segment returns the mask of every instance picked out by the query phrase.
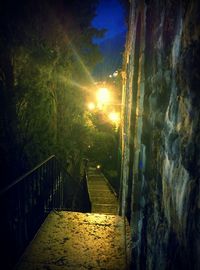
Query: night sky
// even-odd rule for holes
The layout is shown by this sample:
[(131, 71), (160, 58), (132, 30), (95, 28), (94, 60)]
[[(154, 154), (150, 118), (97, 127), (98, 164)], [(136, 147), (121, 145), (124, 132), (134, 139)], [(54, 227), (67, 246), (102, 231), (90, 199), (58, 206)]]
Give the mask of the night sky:
[(106, 39), (112, 38), (122, 32), (125, 32), (126, 30), (124, 15), (124, 11), (121, 5), (118, 0), (100, 0), (99, 7), (98, 5), (97, 11), (97, 15), (94, 19), (92, 23), (93, 26), (99, 29), (105, 28), (108, 30), (107, 31), (102, 39), (94, 39), (94, 42), (99, 43)]

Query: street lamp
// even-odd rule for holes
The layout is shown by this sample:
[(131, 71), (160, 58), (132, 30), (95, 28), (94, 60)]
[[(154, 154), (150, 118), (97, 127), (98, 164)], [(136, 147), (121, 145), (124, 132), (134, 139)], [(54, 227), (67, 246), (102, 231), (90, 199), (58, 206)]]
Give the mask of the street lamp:
[(121, 103), (113, 102), (114, 100), (111, 99), (111, 93), (109, 89), (105, 87), (99, 87), (96, 93), (96, 102), (92, 102), (88, 103), (88, 110), (97, 112), (99, 111), (95, 109), (98, 109), (103, 112), (103, 115), (108, 119), (115, 125), (116, 129), (118, 128), (120, 121), (120, 113), (115, 111), (116, 110), (112, 107), (121, 106)]
[(99, 107), (103, 107), (102, 106), (109, 103), (110, 99), (110, 94), (107, 88), (99, 88), (99, 90), (98, 90), (96, 95), (97, 99), (97, 104), (98, 102)]
[(120, 114), (117, 112), (114, 111), (110, 113), (109, 114), (108, 116), (112, 123), (113, 121), (114, 125), (115, 123), (117, 127), (120, 121)]
[(91, 103), (88, 103), (88, 109), (91, 111), (95, 109), (95, 104), (93, 102), (89, 102)]

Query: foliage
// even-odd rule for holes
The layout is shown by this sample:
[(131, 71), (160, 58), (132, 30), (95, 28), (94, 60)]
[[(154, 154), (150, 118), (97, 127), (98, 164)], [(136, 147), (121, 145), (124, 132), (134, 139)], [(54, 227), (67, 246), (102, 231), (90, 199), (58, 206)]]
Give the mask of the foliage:
[(115, 129), (113, 125), (110, 123), (102, 112), (96, 111), (98, 112), (91, 113), (89, 116), (94, 127), (90, 127), (89, 134), (89, 140), (88, 142), (86, 155), (91, 161), (95, 161), (101, 164), (104, 168), (111, 169), (116, 169), (117, 165), (117, 161), (118, 155), (117, 157), (118, 145), (118, 134)]
[(75, 163), (80, 159), (86, 147), (88, 135), (88, 128), (83, 111), (85, 96), (83, 88), (78, 86), (77, 81), (81, 84), (88, 84), (91, 80), (89, 74), (91, 67), (101, 58), (96, 45), (92, 44), (92, 38), (96, 35), (102, 35), (103, 32), (90, 27), (91, 20), (95, 15), (96, 1), (90, 0), (85, 2), (80, 0), (68, 1), (61, 0), (55, 1), (48, 0), (44, 1), (35, 0), (28, 1), (24, 0), (14, 1), (9, 0), (1, 2), (0, 15), (0, 117), (0, 149), (1, 153), (0, 164), (0, 178), (4, 180), (4, 185), (26, 171), (30, 169), (49, 155), (55, 153), (65, 166), (68, 156)]

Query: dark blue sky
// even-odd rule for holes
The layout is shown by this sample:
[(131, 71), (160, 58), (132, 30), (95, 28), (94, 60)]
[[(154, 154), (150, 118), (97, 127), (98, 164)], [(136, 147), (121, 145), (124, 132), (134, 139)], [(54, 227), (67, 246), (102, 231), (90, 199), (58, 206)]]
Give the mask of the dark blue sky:
[[(103, 40), (110, 38), (111, 38), (124, 31), (126, 31), (126, 29), (124, 17), (124, 11), (121, 5), (118, 0), (100, 0), (99, 7), (98, 5), (97, 11), (97, 15), (94, 19), (92, 23), (93, 26), (99, 29), (105, 28), (108, 29), (104, 36)], [(97, 39), (93, 40), (98, 43), (102, 41), (98, 39)]]

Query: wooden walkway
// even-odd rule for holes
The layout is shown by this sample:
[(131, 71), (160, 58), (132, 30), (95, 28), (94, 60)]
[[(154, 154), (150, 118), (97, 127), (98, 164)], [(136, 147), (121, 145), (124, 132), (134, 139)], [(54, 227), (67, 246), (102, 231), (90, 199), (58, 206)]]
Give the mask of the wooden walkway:
[(92, 208), (91, 212), (94, 213), (100, 213), (117, 215), (118, 213), (118, 201), (116, 195), (113, 190), (108, 181), (103, 174), (94, 167), (89, 167), (88, 172), (88, 182), (87, 180), (89, 196), (92, 206)]

